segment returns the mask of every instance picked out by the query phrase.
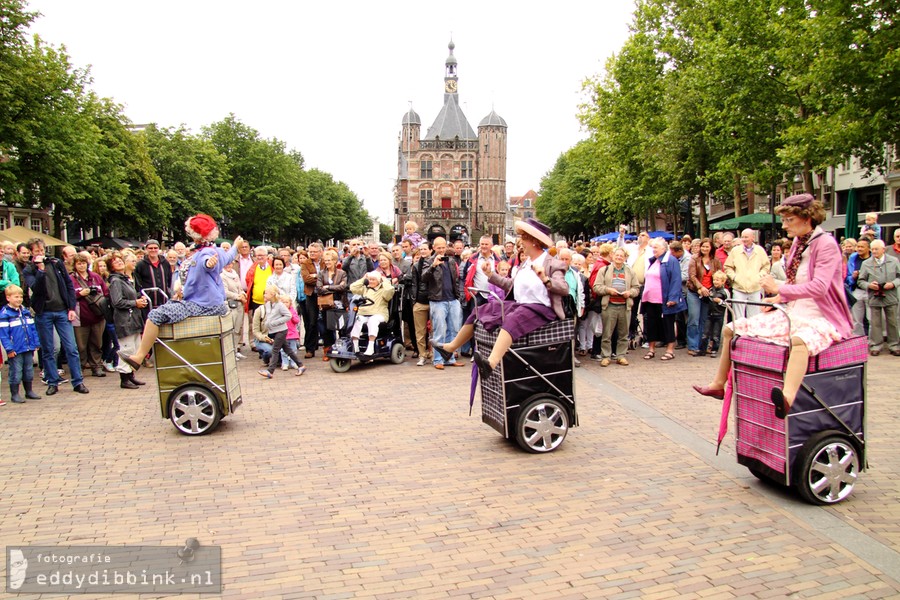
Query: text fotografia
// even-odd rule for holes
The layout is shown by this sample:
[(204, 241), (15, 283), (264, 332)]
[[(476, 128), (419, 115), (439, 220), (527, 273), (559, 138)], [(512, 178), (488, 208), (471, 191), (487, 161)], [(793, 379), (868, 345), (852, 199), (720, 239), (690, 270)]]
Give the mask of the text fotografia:
[(102, 553), (82, 555), (74, 554), (58, 554), (52, 552), (48, 554), (37, 553), (37, 563), (68, 564), (110, 564), (112, 560), (111, 556)]
[(190, 546), (69, 546), (65, 547), (27, 546), (7, 546), (7, 593), (58, 593), (63, 594), (86, 593), (221, 593), (221, 549), (217, 546), (204, 546), (192, 538)]

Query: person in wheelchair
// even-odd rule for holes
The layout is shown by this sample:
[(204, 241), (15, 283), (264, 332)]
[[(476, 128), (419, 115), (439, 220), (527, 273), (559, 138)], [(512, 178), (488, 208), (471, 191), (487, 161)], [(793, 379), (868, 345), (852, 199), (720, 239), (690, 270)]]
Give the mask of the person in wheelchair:
[[(488, 303), (478, 308), (477, 317), (487, 331), (501, 328), (489, 357), (485, 357), (477, 351), (473, 355), (482, 378), (486, 379), (500, 362), (515, 340), (536, 330), (555, 319), (566, 319), (562, 300), (569, 295), (569, 287), (565, 280), (568, 265), (549, 256), (547, 249), (553, 245), (549, 228), (535, 219), (530, 218), (523, 221), (516, 221), (515, 228), (524, 247), (525, 259), (513, 278), (503, 277), (494, 271), (491, 263), (486, 261), (483, 268), (489, 282), (513, 294), (514, 299)], [(446, 344), (433, 343), (433, 347), (448, 361), (452, 354), (473, 336), (476, 312), (473, 312), (460, 329), (455, 339)]]
[(363, 325), (368, 325), (368, 333), (369, 343), (363, 355), (372, 356), (375, 351), (375, 342), (378, 332), (379, 325), (388, 321), (389, 317), (389, 303), (394, 294), (394, 288), (389, 280), (384, 278), (379, 271), (371, 271), (350, 286), (350, 292), (369, 301), (360, 304), (351, 332), (351, 337), (354, 352), (359, 353), (359, 339)]

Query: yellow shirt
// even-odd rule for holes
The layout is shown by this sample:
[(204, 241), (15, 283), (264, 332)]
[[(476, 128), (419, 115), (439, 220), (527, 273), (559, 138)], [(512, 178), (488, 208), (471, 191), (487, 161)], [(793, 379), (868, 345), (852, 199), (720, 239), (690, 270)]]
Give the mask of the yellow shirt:
[(257, 265), (254, 276), (251, 302), (261, 305), (265, 303), (264, 299), (264, 295), (266, 284), (273, 272), (270, 266), (268, 264), (264, 270)]

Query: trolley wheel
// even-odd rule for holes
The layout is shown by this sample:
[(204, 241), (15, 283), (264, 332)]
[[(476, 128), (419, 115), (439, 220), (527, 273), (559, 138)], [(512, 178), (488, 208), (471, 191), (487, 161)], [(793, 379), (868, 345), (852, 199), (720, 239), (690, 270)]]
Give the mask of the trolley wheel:
[(846, 437), (828, 432), (824, 432), (807, 440), (802, 449), (798, 458), (800, 468), (797, 472), (796, 485), (802, 498), (810, 503), (819, 505), (839, 503), (850, 495), (858, 479), (860, 462), (856, 448)]
[(566, 407), (556, 398), (549, 396), (541, 396), (535, 399), (527, 401), (519, 412), (515, 433), (517, 442), (522, 449), (532, 453), (544, 453), (553, 451), (561, 445), (565, 438), (569, 428), (569, 417)]
[(222, 413), (217, 397), (204, 387), (196, 385), (190, 385), (176, 390), (170, 398), (169, 407), (170, 420), (179, 432), (186, 435), (203, 435), (211, 432), (217, 427), (222, 417)]
[(337, 373), (345, 373), (350, 369), (351, 365), (351, 360), (343, 358), (333, 358), (329, 360), (329, 364), (332, 370)]
[(403, 364), (405, 357), (405, 348), (403, 344), (398, 341), (393, 344), (391, 351), (390, 359), (393, 364)]

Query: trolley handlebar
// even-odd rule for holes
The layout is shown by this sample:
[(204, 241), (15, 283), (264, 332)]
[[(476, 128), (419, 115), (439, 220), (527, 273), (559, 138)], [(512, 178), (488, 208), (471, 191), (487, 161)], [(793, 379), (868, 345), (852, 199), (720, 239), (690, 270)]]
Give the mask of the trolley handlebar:
[[(501, 321), (505, 321), (505, 306), (502, 299), (497, 293), (492, 290), (479, 288), (472, 286), (474, 287), (468, 287), (467, 289), (473, 296), (478, 293), (488, 294), (496, 299), (500, 301), (501, 313)], [(478, 316), (478, 304), (479, 303), (475, 302), (475, 309), (476, 319)]]
[(153, 304), (151, 297), (146, 292), (154, 292), (160, 295), (164, 298), (166, 303), (169, 299), (169, 296), (165, 291), (160, 288), (156, 287), (149, 287), (145, 288), (142, 288), (140, 294), (148, 300), (148, 305), (151, 309)]

